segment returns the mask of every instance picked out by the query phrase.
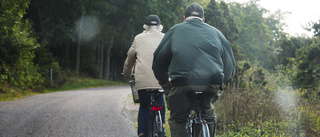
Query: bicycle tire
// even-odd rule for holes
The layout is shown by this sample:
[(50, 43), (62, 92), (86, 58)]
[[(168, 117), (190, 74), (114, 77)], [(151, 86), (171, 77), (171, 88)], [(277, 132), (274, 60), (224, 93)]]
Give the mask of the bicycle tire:
[(164, 137), (164, 129), (162, 121), (162, 119), (160, 111), (157, 111), (155, 117), (153, 126), (155, 127), (153, 127), (155, 134), (154, 132), (155, 137)]
[[(193, 137), (210, 137), (210, 133), (209, 131), (208, 124), (206, 124), (206, 121), (201, 119), (197, 120), (196, 121), (193, 125)], [(197, 123), (202, 123), (200, 124), (195, 124)]]
[(153, 113), (152, 118), (149, 119), (152, 121), (149, 121), (150, 124), (148, 132), (148, 137), (165, 137), (163, 123), (162, 125), (162, 120), (160, 111), (156, 111), (158, 112)]
[(148, 131), (147, 129), (148, 132), (148, 135), (146, 136), (150, 137), (154, 137), (154, 129), (153, 125), (154, 121), (154, 115), (156, 114), (153, 113), (149, 115), (148, 129), (147, 127)]
[(190, 137), (192, 137), (192, 132), (193, 134), (192, 129), (193, 125), (192, 127), (193, 123), (193, 119), (188, 119), (186, 125), (186, 129), (189, 136)]

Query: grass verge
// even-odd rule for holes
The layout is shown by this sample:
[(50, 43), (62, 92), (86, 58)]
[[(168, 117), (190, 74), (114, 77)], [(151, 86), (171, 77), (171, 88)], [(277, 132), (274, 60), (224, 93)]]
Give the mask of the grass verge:
[(29, 96), (37, 94), (49, 93), (54, 92), (60, 91), (73, 90), (87, 88), (101, 87), (114, 86), (122, 86), (129, 85), (129, 83), (122, 82), (116, 81), (108, 81), (100, 79), (94, 79), (85, 77), (81, 77), (78, 76), (74, 77), (69, 77), (61, 86), (44, 88), (45, 89), (37, 89), (37, 91), (30, 89), (23, 90), (14, 88), (9, 89), (4, 93), (0, 93), (0, 101), (6, 101), (4, 102), (11, 101)]
[(114, 86), (125, 85), (129, 85), (129, 83), (113, 81), (108, 81), (100, 79), (95, 79), (83, 77), (71, 77), (73, 78), (69, 78), (62, 86), (53, 88), (47, 88), (43, 91), (46, 93), (54, 92), (59, 91), (73, 90), (87, 88), (101, 87)]

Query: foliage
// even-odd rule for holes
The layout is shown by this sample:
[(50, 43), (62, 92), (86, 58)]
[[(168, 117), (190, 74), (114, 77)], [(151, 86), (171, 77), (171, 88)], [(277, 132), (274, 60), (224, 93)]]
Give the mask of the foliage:
[(99, 78), (108, 78), (109, 76), (115, 79), (121, 76), (122, 66), (128, 49), (135, 35), (142, 32), (142, 27), (146, 16), (150, 14), (157, 14), (161, 19), (165, 31), (182, 19), (182, 1), (178, 0), (163, 1), (147, 0), (124, 1), (114, 0), (107, 0), (85, 1), (79, 0), (75, 1), (65, 0), (52, 1), (48, 0), (32, 0), (28, 13), (25, 17), (31, 19), (34, 23), (34, 28), (39, 35), (41, 41), (47, 41), (46, 48), (52, 53), (63, 70), (67, 69), (79, 71), (81, 73)]
[(238, 27), (239, 31), (239, 39), (237, 42), (240, 47), (240, 53), (245, 55), (245, 59), (250, 61), (253, 64), (258, 64), (263, 67), (268, 69), (272, 69), (277, 64), (274, 64), (275, 60), (275, 57), (273, 53), (276, 47), (273, 43), (282, 35), (283, 25), (280, 20), (281, 20), (284, 13), (278, 12), (273, 14), (269, 14), (269, 17), (265, 17), (269, 11), (258, 4), (259, 0), (252, 0), (248, 2), (243, 4), (241, 4), (236, 2), (232, 2), (228, 4), (230, 10), (234, 17)]
[(234, 78), (237, 84), (237, 88), (243, 88), (247, 87), (247, 83), (244, 80), (245, 72), (247, 72), (247, 70), (251, 68), (251, 66), (250, 62), (244, 61), (238, 61), (237, 64), (237, 76), (236, 74)]
[(278, 41), (278, 40), (286, 35), (289, 35), (284, 32), (284, 27), (286, 27), (286, 24), (282, 22), (285, 20), (286, 15), (291, 14), (290, 12), (283, 12), (280, 10), (275, 11), (274, 13), (269, 13), (271, 12), (267, 10), (265, 14), (268, 14), (268, 17), (265, 18), (266, 20), (265, 24), (267, 25), (269, 29), (273, 32), (273, 41)]
[(319, 128), (320, 112), (318, 108), (319, 106), (319, 100), (304, 99), (303, 97), (304, 93), (289, 87), (283, 88), (278, 87), (278, 85), (273, 83), (273, 82), (277, 81), (269, 75), (270, 78), (265, 78), (268, 80), (268, 84), (262, 90), (260, 87), (256, 87), (251, 91), (245, 89), (243, 90), (237, 90), (233, 87), (227, 88), (219, 99), (214, 105), (216, 114), (218, 117), (218, 135), (221, 136), (315, 136), (319, 135)]
[(91, 77), (99, 79), (101, 75), (102, 72), (101, 71), (99, 67), (95, 65), (87, 65), (85, 69), (86, 69), (87, 74), (90, 74)]
[(265, 70), (263, 68), (253, 65), (246, 61), (239, 61), (238, 64), (239, 67), (237, 76), (236, 77), (237, 81), (239, 81), (239, 85), (236, 87), (238, 88), (250, 90), (253, 90), (257, 88), (260, 89), (264, 88), (268, 82), (266, 80)]
[(126, 83), (119, 81), (108, 81), (100, 79), (95, 79), (88, 77), (81, 76), (77, 76), (73, 75), (75, 76), (71, 76), (65, 79), (65, 80), (66, 81), (57, 88), (46, 88), (44, 92), (48, 93), (51, 92), (59, 91), (72, 90), (86, 88), (100, 87), (111, 86), (128, 85), (128, 83)]
[[(319, 84), (320, 80), (319, 81), (320, 76), (319, 73), (320, 67), (319, 65), (320, 61), (320, 57), (318, 53), (320, 52), (320, 47), (319, 40), (318, 38), (314, 38), (312, 43), (310, 45), (306, 45), (310, 42), (306, 42), (302, 43), (303, 39), (297, 40), (297, 38), (294, 39), (290, 40), (284, 40), (284, 43), (291, 43), (289, 44), (282, 44), (285, 45), (298, 45), (294, 47), (299, 47), (298, 49), (292, 50), (291, 54), (288, 53), (290, 53), (289, 49), (285, 52), (278, 55), (281, 56), (286, 56), (282, 58), (286, 57), (285, 62), (281, 64), (283, 65), (278, 65), (277, 70), (278, 68), (278, 72), (285, 76), (289, 80), (291, 84), (290, 85), (297, 89), (301, 88), (304, 89), (314, 90)], [(300, 41), (301, 43), (297, 43), (297, 41), (299, 42)]]
[(32, 92), (32, 90), (31, 89), (27, 90), (23, 90), (15, 88), (9, 88), (11, 89), (6, 89), (6, 93), (0, 93), (0, 101), (11, 101), (19, 99), (25, 97), (33, 95), (39, 93), (37, 92)]
[[(248, 126), (247, 126), (235, 131), (234, 130), (230, 130), (222, 134), (221, 137), (244, 137), (261, 136), (285, 136), (284, 128), (282, 125), (285, 123), (276, 124), (272, 122), (267, 121), (265, 122), (260, 124), (256, 126), (253, 125), (255, 124), (249, 123), (248, 122)], [(278, 128), (273, 128), (276, 127)]]
[(22, 20), (22, 17), (25, 12), (25, 10), (28, 6), (28, 1), (24, 1), (2, 1), (0, 7), (1, 7), (0, 14), (2, 16), (0, 21), (1, 25), (0, 32), (0, 56), (0, 70), (1, 74), (0, 81), (0, 92), (4, 92), (9, 91), (9, 87), (13, 86), (22, 89), (34, 88), (42, 84), (43, 80), (41, 76), (38, 72), (39, 68), (33, 61), (34, 56), (35, 58), (34, 50), (40, 46), (37, 42), (34, 36), (32, 31), (31, 26), (28, 20)]
[(51, 86), (51, 70), (52, 72), (52, 76), (53, 80), (59, 79), (60, 76), (61, 78), (61, 68), (56, 60), (56, 59), (50, 51), (49, 53), (46, 47), (46, 42), (44, 41), (42, 41), (41, 46), (35, 50), (35, 55), (34, 61), (39, 67), (39, 72), (42, 76), (44, 79), (44, 86), (47, 87)]
[(234, 54), (237, 60), (240, 60), (240, 57), (243, 55), (238, 54), (239, 50), (239, 46), (237, 43), (239, 30), (237, 26), (236, 22), (233, 15), (231, 13), (229, 9), (227, 4), (223, 1), (222, 1), (219, 3), (218, 4), (215, 0), (211, 0), (207, 7), (206, 7), (204, 12), (205, 14), (205, 22), (215, 27), (221, 31), (230, 43), (232, 47)]
[(320, 82), (320, 43), (319, 39), (315, 39), (313, 43), (309, 46), (305, 48), (300, 49), (297, 54), (297, 67), (298, 69), (296, 74), (293, 78), (293, 82), (294, 86), (304, 88), (309, 88), (316, 87)]
[(309, 31), (313, 31), (315, 37), (319, 37), (320, 35), (320, 20), (319, 18), (318, 22), (312, 22), (314, 21), (309, 22), (307, 27), (304, 28)]
[(185, 4), (184, 5), (185, 7), (190, 4), (195, 2), (201, 5), (204, 9), (208, 7), (207, 6), (210, 2), (212, 0), (183, 0)]
[(278, 51), (275, 51), (274, 54), (278, 55), (278, 57), (277, 64), (288, 65), (290, 57), (291, 58), (296, 58), (296, 53), (299, 49), (304, 48), (311, 44), (313, 40), (302, 37), (288, 37), (284, 35), (282, 35), (280, 39), (275, 43), (274, 44), (279, 46), (278, 49)]

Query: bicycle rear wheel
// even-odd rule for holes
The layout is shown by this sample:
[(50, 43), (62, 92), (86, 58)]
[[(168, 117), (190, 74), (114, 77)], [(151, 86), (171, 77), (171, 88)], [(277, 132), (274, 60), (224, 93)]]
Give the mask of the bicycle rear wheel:
[(154, 135), (155, 133), (155, 137), (163, 137), (165, 136), (164, 133), (163, 121), (161, 115), (160, 111), (157, 111), (155, 117), (154, 121), (153, 128), (155, 132)]
[(202, 119), (198, 119), (200, 120), (196, 120), (196, 121), (193, 125), (193, 137), (210, 137), (210, 133), (209, 131), (208, 124), (206, 124), (206, 121)]
[(149, 119), (153, 121), (150, 121), (150, 123), (148, 137), (165, 137), (163, 123), (162, 124), (162, 119), (160, 111), (156, 111), (155, 113), (154, 111), (153, 119), (151, 119), (153, 118)]
[(186, 125), (186, 129), (188, 133), (189, 137), (192, 137), (193, 130), (192, 132), (193, 128), (192, 127), (194, 126), (192, 126), (194, 122), (193, 123), (193, 119), (188, 119)]

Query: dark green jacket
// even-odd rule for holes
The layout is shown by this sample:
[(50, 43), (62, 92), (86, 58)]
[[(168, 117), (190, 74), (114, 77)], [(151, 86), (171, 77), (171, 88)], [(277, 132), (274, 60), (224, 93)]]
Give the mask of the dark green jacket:
[(232, 48), (229, 43), (220, 31), (196, 18), (194, 18), (174, 26), (167, 32), (154, 53), (154, 59), (152, 68), (157, 79), (161, 83), (167, 82), (170, 76), (173, 86), (196, 85), (213, 85), (218, 84), (220, 85), (227, 81), (230, 77), (235, 64)]

